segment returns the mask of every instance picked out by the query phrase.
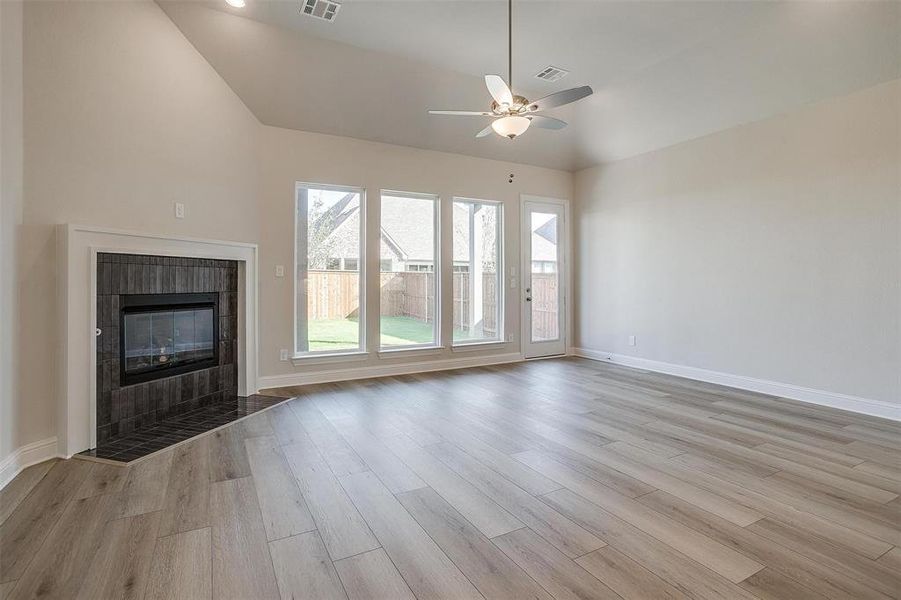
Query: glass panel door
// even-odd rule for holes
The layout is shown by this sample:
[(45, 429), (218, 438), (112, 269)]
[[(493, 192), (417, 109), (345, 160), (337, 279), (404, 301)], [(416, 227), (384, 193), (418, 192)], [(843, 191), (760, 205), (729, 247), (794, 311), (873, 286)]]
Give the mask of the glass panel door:
[(527, 358), (565, 354), (564, 325), (564, 250), (565, 246), (564, 209), (562, 204), (547, 202), (528, 201), (524, 203), (523, 220), (523, 249), (524, 253), (523, 270), (523, 339), (524, 353)]

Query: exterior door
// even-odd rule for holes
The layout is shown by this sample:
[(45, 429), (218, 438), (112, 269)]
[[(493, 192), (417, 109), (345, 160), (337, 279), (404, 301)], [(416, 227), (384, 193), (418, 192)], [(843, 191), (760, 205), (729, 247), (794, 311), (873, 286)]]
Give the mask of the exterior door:
[(565, 207), (562, 203), (546, 201), (527, 200), (523, 202), (522, 220), (523, 259), (522, 274), (522, 296), (523, 350), (525, 358), (533, 358), (566, 354), (565, 328), (565, 263), (566, 249)]

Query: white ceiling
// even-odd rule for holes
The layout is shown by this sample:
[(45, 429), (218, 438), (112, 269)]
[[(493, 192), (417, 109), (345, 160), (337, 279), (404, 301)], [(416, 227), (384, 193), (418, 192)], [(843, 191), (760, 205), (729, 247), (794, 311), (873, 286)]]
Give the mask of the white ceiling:
[[(490, 101), (480, 77), (486, 73), (506, 74), (506, 1), (422, 1), (346, 0), (333, 24), (299, 14), (300, 0), (248, 0), (245, 9), (232, 9), (222, 0), (157, 0), (169, 16), (264, 124), (573, 170), (631, 156), (794, 109), (801, 105), (901, 77), (901, 3), (860, 1), (806, 2), (689, 2), (514, 0), (514, 90), (532, 98), (575, 85), (592, 85), (595, 96), (551, 113), (572, 123), (564, 131), (533, 130), (512, 142), (495, 136), (475, 141), (474, 134), (488, 123), (486, 119), (427, 116), (428, 108), (484, 110)], [(534, 78), (534, 74), (549, 64), (570, 70), (572, 74), (552, 85)]]

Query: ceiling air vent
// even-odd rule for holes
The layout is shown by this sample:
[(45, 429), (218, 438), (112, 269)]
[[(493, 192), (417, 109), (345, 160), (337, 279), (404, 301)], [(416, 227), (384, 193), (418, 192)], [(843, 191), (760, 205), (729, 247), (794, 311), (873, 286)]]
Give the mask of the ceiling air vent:
[(550, 82), (554, 82), (558, 81), (567, 75), (569, 72), (560, 68), (552, 66), (548, 66), (535, 75), (536, 78)]
[(334, 21), (337, 13), (340, 8), (340, 4), (329, 0), (303, 0), (303, 5), (301, 11), (304, 14), (330, 22)]

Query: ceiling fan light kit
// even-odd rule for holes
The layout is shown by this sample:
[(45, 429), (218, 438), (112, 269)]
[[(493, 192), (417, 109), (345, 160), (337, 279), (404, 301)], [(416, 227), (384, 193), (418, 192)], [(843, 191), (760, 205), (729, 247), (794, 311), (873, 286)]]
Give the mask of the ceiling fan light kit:
[(429, 110), (429, 114), (438, 115), (467, 116), (486, 116), (495, 118), (491, 124), (477, 133), (476, 138), (486, 137), (493, 131), (499, 135), (512, 140), (526, 131), (531, 125), (547, 129), (562, 129), (568, 124), (564, 121), (535, 113), (574, 102), (592, 94), (592, 89), (588, 86), (573, 88), (549, 95), (532, 102), (520, 95), (514, 95), (511, 90), (512, 84), (512, 0), (508, 0), (508, 79), (506, 83), (499, 75), (485, 75), (486, 86), (493, 99), (490, 111)]
[(494, 120), (491, 124), (492, 129), (498, 134), (509, 139), (513, 139), (527, 130), (531, 124), (531, 120), (522, 116), (507, 116)]

